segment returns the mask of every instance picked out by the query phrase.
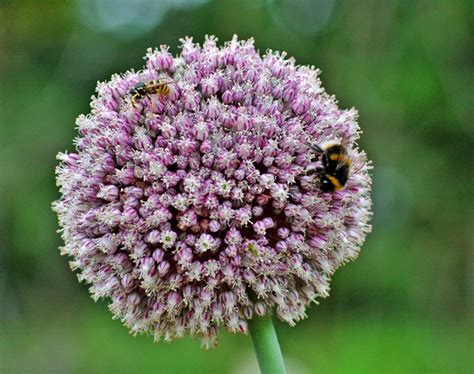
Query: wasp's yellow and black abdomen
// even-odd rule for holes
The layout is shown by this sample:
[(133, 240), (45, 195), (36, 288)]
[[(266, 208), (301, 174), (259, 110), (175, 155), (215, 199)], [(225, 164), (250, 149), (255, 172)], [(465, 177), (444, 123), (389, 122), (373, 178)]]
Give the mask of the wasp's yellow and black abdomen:
[(170, 92), (170, 88), (167, 82), (159, 80), (152, 80), (148, 82), (140, 82), (135, 85), (129, 92), (131, 95), (131, 99), (133, 106), (140, 100), (144, 98), (145, 96), (150, 95), (169, 96)]
[(165, 96), (169, 96), (170, 90), (169, 85), (168, 85), (165, 83), (160, 83), (156, 88), (156, 94), (162, 95)]

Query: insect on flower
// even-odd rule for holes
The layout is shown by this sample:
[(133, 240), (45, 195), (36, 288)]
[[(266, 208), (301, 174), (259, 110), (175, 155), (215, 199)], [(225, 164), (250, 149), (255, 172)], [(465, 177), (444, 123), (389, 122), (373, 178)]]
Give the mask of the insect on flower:
[[(176, 82), (170, 80), (166, 80), (160, 77), (160, 79), (148, 81), (149, 82), (139, 82), (128, 92), (131, 96), (131, 100), (133, 107), (142, 99), (146, 96), (156, 94), (157, 97), (168, 97), (170, 93), (170, 89), (169, 84)], [(154, 102), (151, 98), (152, 112), (154, 109)]]
[(321, 179), (321, 190), (324, 192), (332, 192), (343, 189), (348, 179), (352, 161), (347, 152), (347, 150), (342, 141), (341, 143), (329, 143), (322, 146), (309, 143), (304, 143), (318, 154), (321, 155), (321, 161), (323, 166), (322, 170), (319, 170)]
[[(315, 68), (299, 65), (284, 53), (269, 51), (261, 56), (252, 41), (234, 38), (220, 46), (215, 37), (207, 37), (201, 46), (189, 38), (181, 39), (181, 53), (174, 58), (165, 46), (148, 50), (144, 69), (113, 75), (109, 81), (99, 83), (88, 114), (79, 116), (75, 152), (58, 154), (57, 181), (62, 197), (52, 205), (58, 216), (64, 243), (61, 253), (71, 257), (71, 266), (88, 286), (94, 299), (109, 299), (109, 309), (131, 332), (153, 334), (156, 340), (168, 341), (188, 335), (201, 338), (206, 349), (215, 346), (220, 328), (235, 333), (247, 333), (249, 320), (270, 313), (292, 325), (306, 316), (308, 306), (319, 298), (328, 296), (331, 277), (341, 265), (356, 258), (371, 227), (371, 179), (367, 167), (357, 170), (360, 162), (367, 166), (366, 156), (354, 141), (360, 132), (356, 109), (340, 110), (335, 99), (324, 91)], [(319, 185), (316, 189), (309, 176), (315, 163), (322, 163), (314, 172)], [(134, 111), (132, 105), (157, 114), (144, 116)], [(325, 146), (327, 139), (334, 144)]]

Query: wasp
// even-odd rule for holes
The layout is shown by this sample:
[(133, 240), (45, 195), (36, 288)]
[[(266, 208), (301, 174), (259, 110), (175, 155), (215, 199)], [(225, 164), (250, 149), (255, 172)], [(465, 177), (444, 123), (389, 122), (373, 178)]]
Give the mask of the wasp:
[[(133, 107), (142, 99), (146, 96), (155, 94), (159, 97), (168, 97), (170, 93), (170, 89), (169, 84), (173, 83), (173, 81), (166, 81), (162, 79), (153, 80), (146, 82), (139, 82), (128, 92), (131, 96), (131, 100)], [(155, 101), (151, 100), (152, 106), (152, 112), (154, 109), (154, 102)]]
[(321, 180), (321, 190), (324, 192), (332, 192), (343, 189), (349, 177), (349, 174), (352, 161), (348, 154), (345, 146), (341, 143), (331, 143), (321, 146), (309, 143), (304, 143), (309, 147), (319, 155), (320, 155), (322, 164), (322, 170), (319, 171)]

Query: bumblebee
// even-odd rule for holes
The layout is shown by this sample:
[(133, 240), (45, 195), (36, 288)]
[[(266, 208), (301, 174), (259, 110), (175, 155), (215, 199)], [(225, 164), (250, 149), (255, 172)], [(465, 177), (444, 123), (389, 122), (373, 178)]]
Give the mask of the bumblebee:
[[(146, 96), (156, 94), (158, 97), (163, 96), (167, 97), (170, 93), (170, 89), (169, 84), (173, 82), (169, 81), (165, 81), (161, 79), (156, 80), (152, 80), (148, 82), (139, 82), (128, 92), (131, 96), (131, 101), (134, 106), (142, 99)], [(152, 111), (154, 108), (154, 103), (151, 99), (152, 107)]]
[(344, 145), (336, 143), (332, 143), (319, 147), (321, 146), (309, 143), (305, 144), (319, 155), (320, 155), (323, 168), (317, 171), (320, 173), (321, 183), (321, 190), (324, 192), (332, 192), (343, 189), (349, 177), (349, 173), (352, 161), (350, 157), (348, 156), (347, 151)]

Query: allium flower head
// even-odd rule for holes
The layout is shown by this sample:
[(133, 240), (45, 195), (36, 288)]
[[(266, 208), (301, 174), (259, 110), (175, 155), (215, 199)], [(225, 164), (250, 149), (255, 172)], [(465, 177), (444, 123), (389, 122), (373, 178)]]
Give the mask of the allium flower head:
[[(359, 131), (356, 110), (339, 110), (335, 98), (325, 93), (314, 67), (298, 66), (284, 53), (269, 51), (260, 56), (252, 40), (240, 41), (236, 37), (219, 48), (214, 37), (207, 37), (202, 47), (188, 38), (182, 39), (181, 55), (173, 57), (165, 46), (147, 52), (144, 70), (112, 76), (111, 81), (99, 83), (91, 104), (91, 113), (77, 118), (79, 135), (75, 141), (77, 152), (58, 154), (57, 181), (63, 197), (54, 203), (65, 244), (61, 253), (72, 257), (71, 268), (79, 270), (79, 279), (88, 282), (93, 299), (109, 298), (111, 312), (135, 333), (153, 333), (156, 339), (170, 340), (187, 334), (202, 337), (205, 347), (214, 345), (219, 325), (232, 332), (247, 332), (247, 319), (272, 312), (291, 325), (305, 316), (305, 310), (315, 298), (328, 296), (330, 277), (341, 264), (356, 258), (370, 226), (370, 182), (366, 157), (355, 144)], [(329, 141), (344, 142), (353, 162), (349, 179), (344, 189), (331, 193), (322, 193), (317, 174), (309, 172), (320, 167), (320, 160), (305, 143), (322, 144)], [(130, 91), (138, 82), (166, 80), (170, 90), (168, 96), (149, 94), (132, 104)]]

